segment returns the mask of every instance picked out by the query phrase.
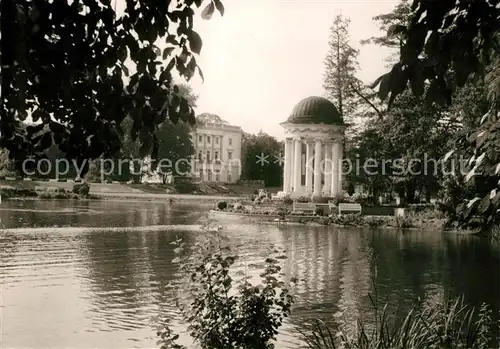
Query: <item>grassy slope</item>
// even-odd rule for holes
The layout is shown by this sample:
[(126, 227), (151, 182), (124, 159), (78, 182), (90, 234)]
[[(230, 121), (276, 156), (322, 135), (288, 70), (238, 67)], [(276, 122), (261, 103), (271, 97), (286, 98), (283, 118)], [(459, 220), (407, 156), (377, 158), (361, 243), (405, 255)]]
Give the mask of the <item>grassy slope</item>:
[[(177, 193), (188, 194), (194, 193), (212, 195), (239, 195), (243, 196), (251, 194), (262, 187), (258, 185), (222, 184), (169, 184), (132, 184), (100, 183), (90, 183), (92, 193), (101, 191), (110, 192), (141, 192), (155, 194), (161, 194), (169, 191), (173, 191)], [(57, 182), (10, 180), (0, 180), (0, 187), (4, 186), (25, 189), (35, 189), (35, 187), (42, 187), (63, 188), (70, 191), (75, 183), (71, 182)], [(273, 192), (277, 192), (279, 188), (269, 188), (268, 191)]]

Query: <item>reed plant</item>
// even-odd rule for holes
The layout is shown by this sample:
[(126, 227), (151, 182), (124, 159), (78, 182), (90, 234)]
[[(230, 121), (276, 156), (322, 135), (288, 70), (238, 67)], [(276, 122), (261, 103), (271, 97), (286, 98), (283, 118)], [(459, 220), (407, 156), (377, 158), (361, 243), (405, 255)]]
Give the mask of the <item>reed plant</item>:
[(310, 334), (302, 333), (309, 349), (472, 349), (487, 349), (498, 348), (498, 342), (494, 345), (497, 340), (494, 335), (491, 309), (484, 304), (478, 309), (465, 304), (462, 296), (435, 305), (416, 303), (401, 320), (391, 316), (386, 305), (380, 309), (374, 297), (370, 297), (372, 307), (374, 314), (374, 323), (369, 323), (362, 319), (358, 319), (355, 328), (350, 331), (344, 324), (336, 328), (327, 325), (321, 321), (316, 321)]

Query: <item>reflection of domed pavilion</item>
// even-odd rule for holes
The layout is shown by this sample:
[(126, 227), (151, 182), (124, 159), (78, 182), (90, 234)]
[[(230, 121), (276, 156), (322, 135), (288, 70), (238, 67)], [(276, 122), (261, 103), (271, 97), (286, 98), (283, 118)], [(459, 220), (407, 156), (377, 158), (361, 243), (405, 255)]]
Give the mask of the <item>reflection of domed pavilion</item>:
[[(344, 133), (347, 126), (343, 121), (342, 117), (335, 106), (325, 98), (313, 96), (304, 99), (295, 106), (286, 122), (281, 123), (285, 130), (285, 142), (284, 177), (283, 194), (295, 197), (308, 195), (321, 196), (336, 196), (342, 194), (342, 173), (343, 145)], [(305, 166), (305, 178), (303, 172)], [(305, 154), (304, 164), (302, 161)]]

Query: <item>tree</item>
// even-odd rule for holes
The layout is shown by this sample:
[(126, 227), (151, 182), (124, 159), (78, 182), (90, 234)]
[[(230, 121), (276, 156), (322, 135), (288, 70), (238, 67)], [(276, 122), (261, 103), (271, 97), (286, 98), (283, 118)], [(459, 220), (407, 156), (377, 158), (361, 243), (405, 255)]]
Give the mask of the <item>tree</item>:
[(189, 125), (183, 122), (175, 124), (166, 120), (160, 127), (157, 133), (157, 136), (159, 140), (159, 161), (166, 161), (162, 167), (160, 162), (157, 163), (157, 170), (163, 179), (164, 185), (169, 175), (183, 176), (189, 173), (191, 169), (191, 165), (190, 160), (195, 151), (190, 135), (191, 129)]
[(351, 118), (359, 105), (359, 99), (355, 91), (360, 89), (363, 84), (360, 80), (355, 77), (358, 67), (357, 59), (359, 52), (352, 47), (349, 42), (349, 29), (350, 19), (341, 17), (343, 15), (337, 15), (334, 20), (331, 30), (329, 42), (329, 51), (325, 59), (324, 87), (327, 92), (328, 98), (333, 101), (342, 117)]
[(282, 179), (282, 169), (279, 160), (279, 156), (283, 154), (283, 146), (282, 142), (278, 142), (275, 138), (261, 131), (257, 135), (247, 134), (243, 134), (242, 154), (243, 158), (242, 165), (242, 178), (249, 180), (263, 180), (266, 186), (277, 186), (281, 185)]
[[(194, 147), (190, 137), (191, 129), (188, 123), (182, 121), (175, 123), (169, 120), (165, 120), (158, 128), (154, 135), (158, 141), (158, 154), (157, 158), (152, 160), (152, 164), (151, 169), (158, 171), (165, 183), (169, 175), (176, 175), (188, 173), (190, 170), (190, 162), (188, 160), (194, 153)], [(126, 169), (121, 168), (121, 173), (128, 174), (129, 178), (121, 178), (121, 180), (129, 180), (131, 176), (134, 177), (135, 181), (139, 181), (143, 174), (142, 159), (140, 149), (140, 141), (130, 138), (130, 130), (133, 126), (133, 122), (130, 118), (126, 118), (122, 124), (123, 132), (122, 145), (120, 155), (124, 158), (133, 160), (133, 175)], [(180, 84), (179, 95), (187, 101), (191, 107), (196, 106), (197, 97), (194, 93), (190, 85), (184, 84)]]
[(228, 122), (219, 116), (215, 114), (209, 113), (203, 113), (199, 115), (198, 115), (196, 119), (197, 123), (204, 124), (208, 123), (223, 124), (228, 124)]
[[(6, 147), (18, 166), (28, 155), (38, 155), (55, 143), (70, 158), (82, 163), (87, 160), (115, 154), (120, 149), (120, 124), (128, 115), (133, 121), (130, 133), (132, 140), (139, 139), (141, 155), (151, 154), (157, 158), (158, 150), (157, 129), (167, 118), (175, 124), (179, 118), (191, 123), (195, 122), (194, 112), (187, 101), (179, 96), (179, 88), (171, 85), (173, 69), (188, 80), (198, 71), (202, 75), (194, 56), (201, 52), (202, 42), (199, 34), (193, 30), (194, 9), (208, 2), (202, 13), (202, 18), (209, 19), (216, 8), (223, 15), (224, 8), (220, 0), (181, 0), (172, 5), (170, 1), (150, 2), (126, 1), (123, 14), (118, 14), (111, 1), (97, 0), (18, 1), (6, 0), (1, 2), (2, 62), (2, 110), (0, 147)], [(22, 131), (21, 124), (29, 115), (37, 125)], [(168, 45), (162, 51), (158, 44), (163, 41)], [(38, 135), (45, 125), (49, 130)]]
[(385, 60), (390, 64), (394, 64), (399, 58), (398, 54), (405, 41), (404, 31), (400, 30), (395, 30), (395, 28), (403, 28), (407, 26), (409, 22), (411, 14), (410, 3), (406, 0), (402, 0), (390, 13), (382, 14), (372, 18), (379, 23), (379, 29), (387, 34), (377, 37), (373, 37), (361, 41), (362, 45), (372, 44), (398, 50), (391, 55)]
[[(500, 16), (500, 9), (496, 3), (485, 0), (470, 1), (462, 0), (445, 0), (437, 2), (414, 0), (411, 9), (411, 18), (407, 26), (397, 25), (390, 27), (391, 32), (404, 33), (406, 39), (401, 48), (399, 60), (390, 71), (376, 80), (373, 86), (379, 86), (379, 95), (382, 100), (388, 99), (389, 107), (409, 86), (415, 96), (424, 96), (429, 103), (446, 104), (450, 105), (455, 91), (472, 81), (482, 80), (486, 85), (490, 106), (489, 111), (478, 120), (477, 128), (459, 139), (462, 149), (470, 149), (473, 153), (470, 162), (472, 166), (465, 178), (474, 188), (474, 195), (466, 199), (457, 206), (457, 219), (460, 226), (475, 227), (484, 232), (492, 230), (500, 224), (498, 212), (500, 205), (500, 157), (498, 149), (500, 142), (500, 81), (498, 77), (500, 70), (500, 30), (498, 23)], [(458, 150), (455, 145), (449, 154)]]
[(448, 109), (423, 103), (422, 99), (414, 96), (408, 90), (398, 98), (382, 119), (371, 120), (364, 131), (359, 135), (354, 152), (350, 156), (351, 160), (358, 157), (360, 164), (369, 166), (369, 161), (376, 162), (377, 168), (361, 168), (357, 176), (351, 176), (350, 180), (365, 185), (376, 199), (382, 190), (397, 191), (402, 201), (418, 202), (425, 198), (428, 202), (432, 194), (437, 194), (439, 187), (439, 181), (442, 177), (441, 165), (439, 161), (444, 154), (442, 152), (446, 145), (453, 137), (458, 127), (455, 120), (445, 117)]

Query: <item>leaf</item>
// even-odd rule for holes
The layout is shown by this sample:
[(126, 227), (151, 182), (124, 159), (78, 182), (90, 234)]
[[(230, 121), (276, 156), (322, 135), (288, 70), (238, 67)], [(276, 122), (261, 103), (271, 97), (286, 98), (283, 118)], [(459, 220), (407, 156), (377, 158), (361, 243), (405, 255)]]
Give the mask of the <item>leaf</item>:
[(42, 123), (34, 126), (27, 126), (26, 129), (27, 132), (29, 137), (30, 137), (34, 134), (44, 129), (44, 124)]
[(195, 126), (196, 124), (196, 120), (195, 113), (193, 109), (191, 109), (191, 110), (188, 117), (188, 121), (191, 126)]
[(190, 80), (194, 75), (196, 71), (197, 65), (196, 60), (194, 56), (193, 55), (190, 61), (187, 66), (187, 79)]
[(175, 49), (175, 47), (167, 47), (163, 50), (163, 54), (162, 56), (163, 60), (166, 60)]
[(173, 68), (175, 65), (177, 60), (176, 57), (173, 57), (170, 61), (165, 69), (166, 72), (170, 72)]
[(475, 199), (470, 200), (467, 204), (467, 208), (471, 208), (474, 204), (475, 203), (479, 200), (481, 199), (478, 197), (473, 198)]
[(129, 75), (129, 69), (124, 65), (120, 68), (122, 68), (122, 71), (127, 78)]
[(490, 199), (493, 199), (496, 195), (497, 192), (496, 189), (492, 189), (490, 192)]
[(203, 83), (204, 81), (204, 76), (202, 71), (200, 67), (198, 65), (197, 69), (198, 67), (198, 72), (202, 80)]
[(202, 40), (200, 36), (197, 32), (193, 30), (193, 31), (190, 32), (189, 36), (190, 50), (197, 54), (200, 54), (202, 46)]
[(500, 163), (499, 163), (496, 165), (495, 174), (499, 174), (500, 172)]
[(450, 151), (446, 153), (445, 157), (443, 158), (443, 162), (446, 162), (449, 158), (454, 152), (454, 150), (450, 150)]
[(373, 89), (380, 84), (382, 80), (386, 74), (385, 74), (381, 76), (376, 79), (370, 86), (371, 89)]
[(474, 166), (477, 167), (481, 164), (486, 154), (484, 153), (483, 153), (476, 159), (475, 164)]
[(214, 0), (215, 6), (219, 12), (221, 16), (223, 16), (225, 11), (224, 7), (221, 1), (219, 0)]
[(215, 7), (213, 2), (210, 2), (204, 9), (201, 14), (202, 19), (208, 20), (212, 17)]
[(484, 196), (480, 203), (479, 202), (478, 211), (482, 214), (483, 214), (489, 209), (490, 205), (490, 200), (489, 196)]
[(468, 172), (465, 178), (465, 181), (468, 182), (475, 174), (476, 167), (475, 169), (475, 167), (470, 171)]
[(406, 27), (402, 25), (398, 24), (394, 24), (390, 26), (387, 31), (387, 36), (390, 37), (400, 34), (404, 34), (406, 31)]
[(43, 109), (38, 108), (32, 113), (32, 118), (33, 122), (36, 122), (41, 119), (43, 120), (46, 113), (42, 110)]

